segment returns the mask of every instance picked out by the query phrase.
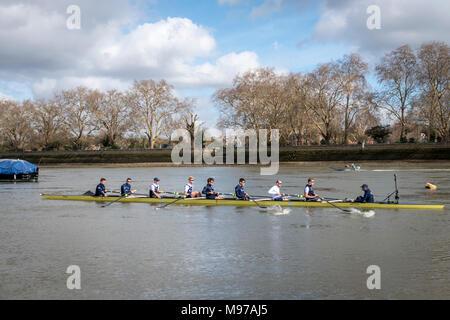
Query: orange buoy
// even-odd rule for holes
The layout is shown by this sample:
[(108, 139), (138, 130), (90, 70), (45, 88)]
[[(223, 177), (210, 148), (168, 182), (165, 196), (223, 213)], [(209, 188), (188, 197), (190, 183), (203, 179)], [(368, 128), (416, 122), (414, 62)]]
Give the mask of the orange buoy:
[(426, 183), (426, 188), (432, 190), (436, 190), (437, 188), (437, 186), (430, 183)]

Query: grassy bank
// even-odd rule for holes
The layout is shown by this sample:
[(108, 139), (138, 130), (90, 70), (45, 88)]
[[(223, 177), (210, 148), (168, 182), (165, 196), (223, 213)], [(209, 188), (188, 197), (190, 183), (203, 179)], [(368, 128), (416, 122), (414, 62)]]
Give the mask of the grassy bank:
[(316, 147), (304, 149), (286, 149), (280, 150), (280, 161), (286, 162), (293, 161), (345, 161), (349, 162), (372, 161), (380, 161), (384, 160), (388, 161), (401, 160), (450, 160), (450, 145), (377, 145), (367, 146), (363, 149), (359, 146), (343, 146), (321, 147)]
[[(359, 146), (317, 146), (293, 148), (280, 148), (280, 162), (327, 161), (344, 161), (349, 162), (372, 161), (383, 161), (416, 160), (420, 161), (439, 160), (450, 160), (450, 145), (437, 145), (433, 144), (425, 145), (378, 145), (366, 146), (364, 150)], [(62, 151), (40, 152), (0, 152), (0, 158), (19, 159), (23, 159), (36, 164), (46, 165), (67, 164), (111, 164), (140, 163), (171, 163), (171, 150), (151, 150), (131, 151), (117, 150), (115, 151)]]

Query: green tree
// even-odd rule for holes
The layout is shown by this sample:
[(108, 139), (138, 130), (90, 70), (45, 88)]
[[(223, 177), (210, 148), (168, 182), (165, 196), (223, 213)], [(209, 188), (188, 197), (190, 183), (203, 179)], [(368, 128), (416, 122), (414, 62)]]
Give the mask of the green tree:
[(374, 139), (377, 143), (384, 143), (391, 133), (390, 127), (388, 126), (381, 126), (379, 125), (366, 130), (365, 134), (370, 137)]

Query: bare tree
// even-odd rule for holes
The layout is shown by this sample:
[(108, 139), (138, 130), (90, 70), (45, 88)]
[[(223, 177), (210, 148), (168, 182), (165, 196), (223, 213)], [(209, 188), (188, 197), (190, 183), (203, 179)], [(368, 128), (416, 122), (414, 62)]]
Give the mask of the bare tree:
[(339, 113), (338, 109), (343, 95), (342, 87), (337, 78), (336, 74), (333, 70), (333, 65), (329, 64), (319, 65), (319, 67), (311, 73), (307, 75), (307, 79), (305, 83), (307, 87), (307, 94), (306, 103), (308, 110), (309, 119), (313, 122), (320, 133), (325, 144), (330, 144), (331, 141), (336, 138), (337, 124)]
[(194, 139), (194, 135), (196, 127), (198, 126), (198, 122), (199, 118), (198, 115), (193, 113), (193, 112), (190, 111), (183, 115), (184, 126), (185, 128), (189, 133), (192, 141)]
[(369, 107), (365, 107), (359, 112), (359, 116), (355, 120), (354, 126), (354, 130), (352, 130), (351, 136), (356, 142), (362, 143), (366, 141), (367, 137), (366, 133), (369, 129), (380, 125), (380, 121), (377, 114)]
[(57, 103), (64, 111), (64, 121), (66, 129), (70, 135), (73, 147), (78, 149), (83, 147), (86, 142), (86, 138), (97, 129), (95, 117), (93, 111), (92, 90), (83, 87), (79, 87), (73, 90), (63, 90), (55, 99)]
[(16, 150), (23, 149), (30, 146), (33, 134), (33, 129), (31, 125), (33, 104), (29, 99), (21, 103), (14, 101), (4, 100), (0, 102), (0, 110), (2, 111), (0, 117), (0, 128), (6, 139), (9, 146)]
[(127, 106), (124, 94), (115, 90), (111, 90), (105, 93), (97, 92), (92, 93), (93, 104), (96, 106), (93, 109), (101, 133), (104, 137), (104, 144), (112, 147), (116, 146), (118, 141), (129, 128), (131, 124), (130, 113), (131, 109)]
[(163, 130), (170, 126), (173, 115), (176, 113), (179, 106), (178, 102), (173, 93), (173, 87), (164, 80), (157, 82), (153, 80), (144, 80), (140, 81), (135, 81), (132, 90), (129, 92), (128, 99), (130, 106), (134, 109), (134, 113), (136, 117), (137, 126), (145, 130), (145, 135), (147, 136), (150, 148), (154, 148), (155, 141), (161, 134)]
[(194, 142), (195, 132), (201, 128), (202, 124), (199, 120), (199, 116), (194, 112), (194, 108), (196, 103), (195, 99), (191, 99), (187, 98), (179, 102), (180, 106), (179, 105), (179, 110), (180, 118), (178, 122), (177, 127), (183, 128), (188, 131), (190, 136), (191, 142), (191, 148), (194, 149)]
[(32, 123), (35, 129), (38, 133), (38, 139), (42, 147), (46, 149), (58, 148), (60, 146), (64, 143), (65, 136), (63, 128), (64, 120), (63, 111), (59, 105), (53, 100), (47, 101), (42, 99), (35, 102), (32, 110), (33, 114), (33, 118)]
[(282, 82), (272, 69), (261, 68), (255, 71), (248, 72), (241, 76), (235, 77), (232, 88), (219, 89), (214, 95), (214, 100), (218, 109), (221, 113), (221, 117), (219, 123), (221, 127), (240, 127), (246, 129), (275, 129), (279, 127), (279, 117), (281, 113), (282, 103)]
[(344, 117), (343, 143), (346, 144), (348, 141), (350, 129), (354, 122), (356, 117), (360, 114), (364, 106), (367, 84), (365, 77), (368, 71), (368, 64), (362, 60), (361, 56), (357, 54), (352, 54), (350, 55), (345, 55), (342, 60), (338, 60), (336, 64), (333, 64), (335, 74), (340, 87), (342, 88), (343, 94), (342, 109)]
[(411, 108), (411, 103), (418, 88), (417, 61), (415, 54), (407, 44), (385, 55), (376, 67), (376, 74), (379, 82), (383, 87), (379, 95), (379, 107), (386, 110), (399, 121), (401, 127), (400, 138), (401, 142), (406, 140), (406, 127), (407, 123), (406, 118), (407, 113)]
[(449, 141), (450, 135), (450, 106), (449, 99), (450, 95), (449, 90), (450, 54), (450, 48), (447, 44), (440, 42), (430, 42), (422, 45), (418, 53), (419, 63), (419, 79), (423, 87), (423, 90), (420, 97), (420, 113), (428, 121), (428, 137), (430, 138), (433, 131), (436, 130), (444, 141)]
[(307, 102), (308, 92), (307, 94), (306, 77), (299, 73), (297, 74), (292, 74), (284, 79), (283, 101), (284, 105), (282, 112), (279, 118), (281, 127), (282, 127), (281, 134), (282, 138), (286, 134), (286, 140), (288, 144), (296, 146), (300, 144), (304, 144), (313, 141), (317, 135), (317, 130), (309, 119)]
[[(416, 55), (407, 44), (386, 54), (375, 68), (380, 88), (379, 92), (371, 92), (366, 80), (369, 65), (357, 54), (347, 55), (335, 62), (318, 65), (316, 69), (306, 75), (298, 74), (281, 75), (269, 68), (262, 68), (237, 75), (230, 87), (217, 90), (212, 97), (220, 114), (218, 125), (221, 128), (258, 129), (280, 129), (280, 143), (295, 145), (314, 142), (320, 139), (325, 144), (366, 140), (366, 131), (380, 125), (380, 117), (387, 115), (396, 122), (391, 125), (393, 135), (401, 140), (420, 138), (422, 130), (428, 130), (428, 137), (436, 136), (448, 142), (450, 138), (450, 97), (449, 86), (450, 54), (448, 44), (440, 42), (424, 43)], [(45, 148), (71, 147), (81, 149), (93, 138), (102, 138), (107, 146), (123, 145), (126, 140), (126, 133), (139, 132), (139, 145), (152, 148), (171, 134), (173, 128), (186, 128), (190, 134), (192, 142), (201, 122), (195, 111), (195, 99), (177, 99), (172, 86), (165, 81), (144, 80), (135, 82), (128, 92), (113, 90), (106, 92), (96, 91), (83, 87), (62, 91), (52, 99), (20, 102), (0, 100), (0, 143), (13, 149), (21, 149), (36, 145)], [(137, 145), (138, 139), (129, 138), (130, 145)]]

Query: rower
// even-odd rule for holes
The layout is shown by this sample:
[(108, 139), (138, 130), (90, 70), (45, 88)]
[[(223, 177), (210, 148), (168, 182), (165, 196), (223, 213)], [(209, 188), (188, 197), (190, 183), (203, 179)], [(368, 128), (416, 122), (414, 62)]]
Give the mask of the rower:
[(361, 187), (364, 192), (364, 194), (363, 196), (359, 196), (352, 202), (365, 203), (374, 203), (374, 197), (372, 193), (367, 184), (363, 184)]
[(161, 196), (159, 195), (160, 191), (159, 190), (160, 186), (159, 185), (160, 179), (156, 177), (155, 177), (153, 181), (153, 183), (150, 187), (150, 189), (149, 194), (150, 198), (156, 198), (161, 199)]
[(107, 197), (107, 193), (106, 186), (105, 187), (106, 180), (105, 178), (101, 178), (100, 181), (101, 182), (97, 185), (95, 195), (97, 197)]
[(305, 187), (304, 191), (304, 195), (307, 201), (321, 202), (322, 201), (313, 189), (314, 183), (315, 185), (315, 181), (312, 177), (308, 179), (308, 183)]
[(207, 183), (207, 185), (203, 188), (202, 193), (206, 195), (206, 199), (213, 200), (223, 200), (224, 198), (220, 196), (220, 193), (216, 193), (214, 190), (214, 178), (208, 178)]
[(132, 190), (131, 187), (132, 178), (128, 178), (125, 183), (121, 186), (121, 196), (124, 197), (134, 197), (134, 195), (132, 194), (136, 193), (136, 190)]
[(187, 198), (196, 198), (201, 197), (201, 193), (197, 191), (193, 191), (193, 186), (194, 180), (195, 180), (193, 176), (189, 176), (188, 178), (188, 182), (185, 186), (184, 191), (184, 196)]
[(238, 199), (243, 200), (248, 200), (249, 196), (244, 190), (244, 187), (246, 183), (246, 181), (243, 177), (239, 180), (239, 184), (235, 187), (235, 195)]
[(283, 197), (287, 195), (283, 194), (282, 195), (280, 189), (282, 185), (282, 181), (278, 180), (277, 180), (275, 185), (267, 192), (272, 195), (274, 201), (283, 201), (284, 199)]

